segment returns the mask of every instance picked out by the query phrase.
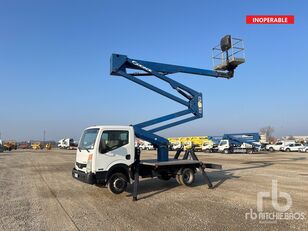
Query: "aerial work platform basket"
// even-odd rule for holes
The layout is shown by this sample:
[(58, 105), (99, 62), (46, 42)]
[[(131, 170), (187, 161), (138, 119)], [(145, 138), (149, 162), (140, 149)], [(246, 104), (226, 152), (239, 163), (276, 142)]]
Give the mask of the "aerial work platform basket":
[(244, 43), (242, 39), (236, 38), (231, 37), (231, 35), (225, 35), (221, 40), (220, 44), (219, 44), (213, 48), (212, 49), (212, 55), (213, 69), (217, 71), (231, 71), (235, 69), (238, 65), (245, 63)]

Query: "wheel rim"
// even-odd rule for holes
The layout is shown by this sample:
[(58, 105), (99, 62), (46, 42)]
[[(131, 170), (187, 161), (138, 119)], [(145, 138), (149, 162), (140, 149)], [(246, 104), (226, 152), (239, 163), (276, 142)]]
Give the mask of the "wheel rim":
[(189, 183), (191, 181), (192, 177), (191, 173), (190, 172), (186, 172), (183, 174), (183, 178), (184, 182)]
[(115, 189), (115, 190), (119, 191), (122, 190), (125, 184), (124, 180), (121, 178), (116, 179), (113, 184), (113, 185)]

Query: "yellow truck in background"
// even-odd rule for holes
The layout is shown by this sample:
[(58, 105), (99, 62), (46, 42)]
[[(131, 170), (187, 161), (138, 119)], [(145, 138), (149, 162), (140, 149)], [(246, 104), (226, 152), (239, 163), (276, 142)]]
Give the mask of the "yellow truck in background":
[(7, 141), (3, 142), (3, 150), (6, 151), (16, 150), (17, 149), (17, 145), (16, 141)]
[(42, 146), (40, 142), (33, 142), (35, 143), (31, 143), (31, 148), (34, 150), (38, 150), (42, 149)]
[(169, 149), (176, 150), (182, 147), (185, 151), (186, 150), (193, 148), (193, 146), (196, 151), (201, 151), (204, 144), (210, 144), (212, 141), (207, 137), (209, 136), (193, 136), (189, 137), (174, 137), (168, 138), (170, 145), (171, 148)]
[(47, 143), (45, 146), (46, 150), (51, 150), (52, 148), (52, 147), (51, 143)]

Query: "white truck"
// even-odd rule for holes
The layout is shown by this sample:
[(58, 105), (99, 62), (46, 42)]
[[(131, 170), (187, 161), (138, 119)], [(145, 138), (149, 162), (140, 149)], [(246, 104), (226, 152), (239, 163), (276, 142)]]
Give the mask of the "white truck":
[(153, 145), (149, 142), (145, 141), (142, 141), (142, 142), (139, 146), (140, 149), (143, 150), (154, 150), (155, 149)]
[(74, 139), (70, 138), (65, 138), (67, 139), (62, 139), (58, 141), (58, 148), (62, 149), (66, 149), (75, 150), (77, 147), (76, 143), (75, 143)]
[(260, 136), (259, 134), (255, 132), (256, 133), (244, 133), (224, 134), (224, 135), (220, 141), (217, 148), (219, 152), (227, 154), (232, 153), (244, 153), (251, 154), (255, 152), (259, 152), (261, 148), (261, 145), (259, 141), (260, 140)]
[(201, 148), (203, 152), (209, 153), (218, 152), (218, 144), (211, 142), (213, 143), (204, 143)]
[(253, 144), (243, 143), (237, 146), (233, 146), (230, 142), (229, 140), (221, 140), (217, 147), (217, 151), (223, 153), (227, 154), (232, 153), (246, 153), (251, 154), (254, 152), (260, 151), (258, 149), (254, 148)]
[(181, 142), (179, 141), (175, 141), (173, 142), (172, 143), (170, 149), (174, 151), (175, 151), (182, 148), (183, 146)]
[(190, 159), (177, 159), (178, 157), (168, 161), (146, 160), (139, 160), (139, 149), (135, 147), (135, 132), (133, 126), (94, 126), (86, 129), (82, 136), (77, 150), (75, 166), (72, 171), (72, 176), (77, 179), (85, 183), (107, 185), (109, 191), (115, 194), (122, 193), (126, 188), (128, 183), (133, 182), (138, 167), (138, 174), (142, 177), (157, 177), (162, 180), (168, 180), (173, 177), (182, 185), (191, 186), (194, 181), (197, 170), (200, 170), (208, 183), (209, 187), (213, 186), (204, 171), (204, 168), (221, 168), (221, 165), (210, 164), (206, 164), (200, 161), (196, 158)]
[(295, 144), (295, 141), (293, 140), (281, 140), (283, 141), (278, 141), (274, 144), (272, 144), (266, 145), (266, 150), (271, 152), (278, 151), (282, 150), (284, 147), (290, 144)]
[[(216, 48), (222, 55), (226, 54), (227, 59), (221, 60), (222, 64), (214, 70), (209, 70), (183, 66), (152, 62), (128, 58), (126, 55), (116, 54), (111, 54), (110, 69), (110, 74), (114, 76), (121, 76), (137, 84), (157, 93), (178, 103), (185, 106), (184, 110), (179, 111), (130, 126), (96, 126), (90, 127), (84, 131), (77, 150), (75, 166), (72, 172), (72, 176), (77, 179), (87, 183), (107, 185), (109, 190), (113, 193), (118, 194), (123, 192), (126, 188), (128, 183), (134, 182), (133, 189), (133, 200), (137, 200), (139, 176), (144, 177), (157, 177), (163, 180), (168, 180), (173, 177), (181, 184), (189, 186), (194, 182), (195, 174), (199, 168), (199, 170), (207, 181), (209, 187), (213, 187), (203, 168), (215, 168), (215, 165), (201, 162), (195, 154), (193, 149), (186, 150), (183, 157), (180, 155), (182, 150), (177, 150), (173, 159), (169, 158), (169, 140), (156, 134), (157, 132), (203, 117), (203, 108), (202, 93), (192, 89), (182, 84), (167, 76), (169, 74), (182, 73), (230, 79), (234, 76), (234, 71), (237, 66), (245, 62), (245, 58), (238, 58), (234, 57), (233, 49), (238, 48), (233, 46), (233, 41), (238, 41), (238, 43), (243, 43), (241, 39), (232, 38), (231, 35), (226, 35), (221, 39), (220, 44)], [(139, 139), (145, 140), (155, 145), (157, 149), (157, 159), (147, 160), (140, 160), (140, 149), (135, 147), (135, 136)], [(154, 76), (170, 85), (183, 98), (181, 98), (137, 77), (146, 75)], [(181, 117), (192, 113), (191, 117), (183, 118)], [(170, 122), (173, 118), (179, 120)], [(130, 72), (135, 69), (138, 72)], [(221, 169), (220, 164), (216, 167)], [(228, 55), (230, 49), (233, 51)], [(242, 46), (241, 51), (245, 50)]]

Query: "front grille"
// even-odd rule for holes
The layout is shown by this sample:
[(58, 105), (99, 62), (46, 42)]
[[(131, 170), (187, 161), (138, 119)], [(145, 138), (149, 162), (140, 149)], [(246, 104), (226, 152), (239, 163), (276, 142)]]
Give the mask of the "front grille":
[(84, 164), (76, 162), (76, 166), (80, 169), (87, 167), (86, 166), (86, 164)]

